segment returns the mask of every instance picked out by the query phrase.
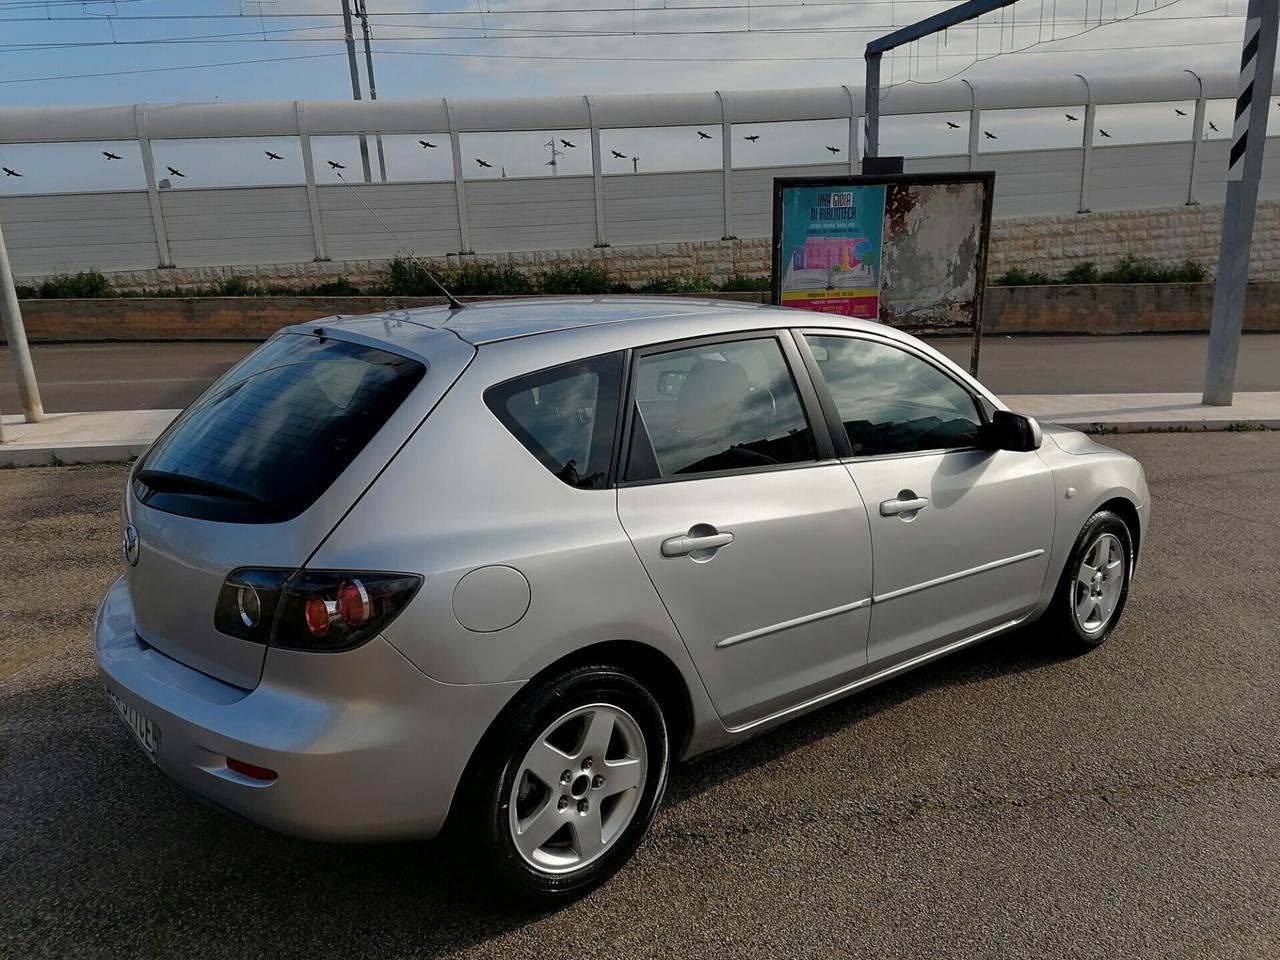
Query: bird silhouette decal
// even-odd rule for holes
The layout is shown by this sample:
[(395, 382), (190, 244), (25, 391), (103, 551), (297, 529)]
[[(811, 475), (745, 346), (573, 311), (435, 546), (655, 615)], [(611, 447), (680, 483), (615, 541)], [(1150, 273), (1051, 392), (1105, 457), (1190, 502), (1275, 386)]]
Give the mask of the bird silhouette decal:
[(615, 150), (611, 150), (611, 153), (614, 158), (621, 159), (627, 159), (626, 154), (620, 152)]
[(841, 148), (829, 145), (824, 148), (828, 151), (833, 154), (838, 154), (841, 152)]
[(564, 139), (560, 139), (560, 143), (567, 148), (576, 148), (576, 144)]
[(110, 161), (113, 160), (118, 160), (122, 159), (120, 155), (115, 154), (109, 151), (101, 151), (104, 158)]
[(1070, 122), (1077, 122), (1079, 118), (1068, 113), (1069, 114), (1065, 114), (1066, 119)]
[(1111, 134), (1104, 129), (1099, 128), (1099, 133), (1101, 137), (1106, 138), (1111, 138)]
[(7, 167), (0, 167), (3, 171), (6, 177), (23, 177), (23, 175), (15, 170)]
[(760, 139), (760, 135), (746, 135), (743, 139), (750, 142), (756, 142)]
[(946, 122), (948, 128), (953, 129), (960, 129), (960, 125), (950, 121)]
[(1187, 116), (1186, 112), (1176, 107), (1174, 111), (1176, 115), (1186, 117)]
[(1216, 125), (1210, 120), (1209, 125), (1210, 130), (1214, 132), (1220, 132)]
[(176, 168), (171, 166), (167, 166), (166, 169), (171, 175), (176, 177), (185, 178), (185, 174)]
[(711, 135), (700, 130), (697, 130), (698, 138), (708, 140), (712, 139)]
[(485, 161), (485, 160), (476, 157), (476, 161), (479, 166), (483, 168), (492, 168), (492, 164)]
[(281, 160), (284, 158), (282, 156), (271, 151), (264, 151), (265, 156), (269, 159), (275, 161)]
[(428, 141), (422, 140), (418, 140), (419, 144), (425, 149), (435, 149), (437, 146), (437, 144)]
[(336, 170), (341, 170), (346, 169), (345, 165), (335, 161), (330, 160), (326, 161), (329, 167)]
[(985, 137), (989, 139), (994, 140), (998, 139), (997, 135), (994, 134), (988, 131), (983, 131)]

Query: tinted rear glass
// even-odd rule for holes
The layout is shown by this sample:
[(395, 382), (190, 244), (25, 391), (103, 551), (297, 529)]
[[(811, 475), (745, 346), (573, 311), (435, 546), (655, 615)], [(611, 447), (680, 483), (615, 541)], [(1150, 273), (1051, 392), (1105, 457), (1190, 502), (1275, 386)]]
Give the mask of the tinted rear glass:
[(246, 523), (281, 522), (302, 513), (343, 472), (425, 375), (424, 364), (371, 347), (307, 335), (282, 335), (264, 345), (217, 381), (148, 452), (134, 474), (134, 491), (141, 501), (160, 510), (207, 519)]

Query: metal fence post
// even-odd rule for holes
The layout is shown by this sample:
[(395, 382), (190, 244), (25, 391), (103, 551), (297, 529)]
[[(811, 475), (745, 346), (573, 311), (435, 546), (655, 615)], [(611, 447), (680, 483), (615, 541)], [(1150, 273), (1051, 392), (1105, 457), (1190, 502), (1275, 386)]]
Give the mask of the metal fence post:
[(608, 247), (605, 217), (605, 200), (603, 182), (603, 165), (600, 137), (600, 130), (595, 120), (591, 96), (583, 96), (587, 107), (591, 142), (594, 202), (597, 238), (595, 247)]
[(1077, 74), (1085, 85), (1087, 99), (1082, 137), (1082, 149), (1083, 147), (1081, 174), (1080, 193), (1078, 208), (1078, 213), (1090, 213), (1088, 198), (1089, 178), (1095, 119), (1095, 106), (1093, 101), (1091, 88), (1087, 80), (1084, 76)]
[(981, 111), (978, 105), (978, 100), (976, 88), (971, 82), (962, 78), (961, 82), (969, 89), (971, 102), (968, 124), (968, 168), (971, 172), (977, 168), (980, 144)]
[(325, 261), (329, 260), (318, 199), (318, 192), (314, 169), (314, 161), (305, 114), (305, 101), (295, 101), (295, 111), (299, 141), (303, 159), (305, 181), (313, 235), (316, 261)]
[(171, 258), (159, 195), (152, 148), (146, 129), (145, 104), (135, 104), (135, 130), (139, 143), (158, 253), (160, 267), (170, 267), (174, 265)]
[(848, 130), (847, 147), (848, 171), (850, 175), (856, 175), (859, 169), (860, 155), (860, 144), (858, 124), (860, 117), (852, 90), (849, 85), (842, 84), (842, 88), (845, 92), (849, 102)]
[(473, 253), (469, 229), (459, 132), (455, 128), (452, 106), (448, 98), (441, 98), (445, 109), (450, 141), (456, 198), (459, 221), (460, 253), (464, 254)]
[(1203, 90), (1203, 80), (1193, 71), (1187, 70), (1197, 81), (1199, 93), (1195, 103), (1192, 135), (1192, 146), (1186, 205), (1196, 205), (1200, 202), (1196, 199), (1196, 187), (1198, 175), (1198, 164), (1205, 123), (1206, 100)]
[(2, 229), (0, 229), (0, 321), (2, 321), (19, 389), (25, 420), (30, 423), (42, 421), (45, 417), (23, 323)]
[(727, 118), (726, 99), (723, 93), (717, 90), (716, 95), (720, 105), (721, 121), (724, 219), (722, 240), (734, 239), (733, 216), (733, 181), (732, 158), (732, 125)]

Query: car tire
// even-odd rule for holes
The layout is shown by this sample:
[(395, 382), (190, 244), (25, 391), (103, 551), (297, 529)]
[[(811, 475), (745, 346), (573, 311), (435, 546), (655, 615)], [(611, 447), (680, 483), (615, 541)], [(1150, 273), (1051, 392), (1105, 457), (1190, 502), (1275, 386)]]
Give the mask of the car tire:
[(1102, 645), (1118, 623), (1126, 602), (1133, 571), (1134, 557), (1132, 534), (1128, 526), (1120, 516), (1108, 510), (1101, 510), (1092, 515), (1082, 529), (1073, 547), (1045, 621), (1061, 645), (1070, 652), (1083, 653)]
[[(570, 902), (605, 882), (629, 859), (644, 838), (664, 795), (670, 762), (669, 731), (658, 701), (638, 680), (614, 666), (594, 665), (571, 668), (526, 690), (505, 710), (478, 748), (460, 796), (455, 846), (473, 880), (489, 893), (497, 892), (511, 905), (544, 910)], [(601, 747), (600, 730), (611, 723), (607, 744)]]

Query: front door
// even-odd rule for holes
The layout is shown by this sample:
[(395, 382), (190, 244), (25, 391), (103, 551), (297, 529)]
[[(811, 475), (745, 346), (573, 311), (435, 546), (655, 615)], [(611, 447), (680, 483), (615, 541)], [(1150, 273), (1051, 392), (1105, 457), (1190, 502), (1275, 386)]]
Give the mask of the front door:
[(845, 428), (852, 454), (845, 464), (868, 508), (875, 560), (868, 670), (875, 672), (943, 645), (1009, 624), (1032, 610), (1042, 594), (1054, 530), (1055, 496), (1052, 474), (1036, 453), (986, 449), (980, 444), (983, 418), (978, 401), (968, 389), (929, 360), (883, 341), (812, 333), (805, 336)]
[(843, 464), (822, 458), (778, 338), (768, 333), (747, 338), (643, 352), (635, 361), (633, 420), (626, 473), (618, 492), (619, 517), (683, 639), (724, 722), (731, 728), (777, 712), (857, 677), (865, 667), (871, 591), (871, 551), (867, 514)]

